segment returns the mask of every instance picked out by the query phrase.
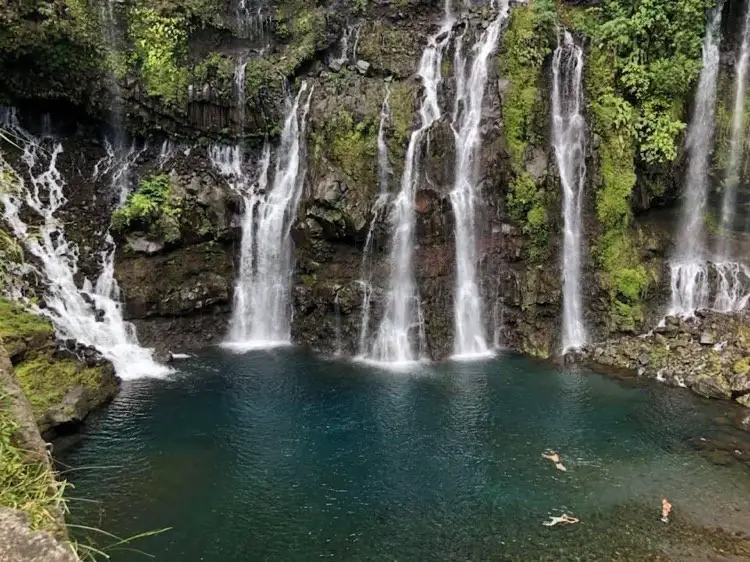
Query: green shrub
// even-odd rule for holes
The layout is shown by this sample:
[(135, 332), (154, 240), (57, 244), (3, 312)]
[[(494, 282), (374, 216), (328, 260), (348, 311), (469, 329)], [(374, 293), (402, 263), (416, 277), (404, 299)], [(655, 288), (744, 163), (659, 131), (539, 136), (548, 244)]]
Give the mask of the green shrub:
[(129, 230), (138, 230), (146, 232), (151, 236), (157, 238), (162, 238), (167, 242), (175, 242), (181, 238), (180, 223), (183, 200), (172, 193), (171, 181), (168, 175), (162, 174), (141, 181), (135, 191), (129, 195), (125, 204), (114, 212), (112, 219), (112, 229), (116, 232), (123, 232)]

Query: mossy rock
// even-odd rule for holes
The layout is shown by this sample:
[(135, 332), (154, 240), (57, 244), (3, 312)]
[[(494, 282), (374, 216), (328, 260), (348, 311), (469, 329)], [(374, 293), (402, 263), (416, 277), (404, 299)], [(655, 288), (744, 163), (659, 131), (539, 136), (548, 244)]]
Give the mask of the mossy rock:
[(42, 316), (30, 313), (17, 303), (0, 298), (0, 340), (6, 349), (10, 358), (13, 359), (20, 356), (29, 348), (36, 348), (48, 345), (54, 338), (55, 331), (50, 321)]
[(56, 424), (46, 421), (49, 411), (57, 406), (72, 389), (81, 387), (85, 392), (83, 407), (85, 413), (109, 400), (116, 393), (118, 384), (111, 364), (103, 362), (96, 366), (89, 366), (69, 351), (58, 351), (54, 328), (48, 319), (25, 310), (20, 304), (0, 299), (0, 341), (8, 351), (13, 363), (14, 374), (30, 403), (38, 423), (43, 431)]

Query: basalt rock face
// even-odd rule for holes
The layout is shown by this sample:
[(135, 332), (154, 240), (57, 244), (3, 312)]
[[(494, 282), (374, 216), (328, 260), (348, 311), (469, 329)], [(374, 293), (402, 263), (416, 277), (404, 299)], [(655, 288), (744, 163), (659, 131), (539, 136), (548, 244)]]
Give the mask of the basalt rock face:
[[(110, 60), (96, 38), (90, 39), (106, 64), (92, 87), (62, 98), (77, 105), (103, 91), (100, 101), (73, 119), (87, 128), (67, 127), (63, 163), (69, 183), (68, 230), (81, 249), (83, 275), (93, 277), (118, 196), (103, 139), (112, 135), (113, 118), (104, 118), (100, 106), (116, 104), (134, 146), (129, 189), (160, 176), (168, 177), (169, 197), (180, 215), (169, 233), (142, 223), (111, 230), (117, 245), (116, 273), (127, 312), (144, 344), (177, 350), (218, 342), (225, 335), (231, 306), (242, 205), (240, 197), (212, 163), (207, 148), (214, 143), (241, 144), (248, 175), (252, 178), (265, 136), (276, 145), (287, 100), (304, 79), (313, 92), (307, 126), (304, 191), (292, 233), (295, 244), (292, 335), (295, 341), (326, 352), (359, 353), (362, 310), (363, 249), (380, 187), (377, 174), (377, 138), (382, 104), (387, 94), (391, 114), (385, 125), (391, 194), (399, 189), (409, 137), (416, 126), (423, 87), (415, 73), (428, 37), (436, 31), (443, 12), (443, 1), (425, 0), (314, 3), (302, 1), (259, 2), (254, 13), (240, 13), (239, 2), (204, 3), (187, 0), (148, 3), (115, 1), (113, 41), (126, 60)], [(544, 357), (557, 355), (560, 348), (561, 285), (559, 260), (562, 228), (560, 185), (550, 138), (551, 60), (556, 38), (546, 20), (526, 29), (529, 4), (516, 4), (503, 36), (490, 63), (483, 110), (477, 221), (483, 320), (488, 341)], [(680, 189), (681, 159), (667, 165), (632, 164), (637, 176), (626, 210), (635, 217), (620, 233), (630, 241), (627, 267), (644, 280), (626, 299), (602, 268), (604, 229), (598, 216), (599, 197), (608, 172), (600, 166), (604, 134), (591, 130), (587, 147), (588, 182), (584, 191), (584, 317), (592, 342), (647, 332), (666, 311), (674, 214), (653, 212), (657, 206), (674, 203)], [(416, 198), (417, 230), (414, 261), (429, 356), (439, 359), (452, 353), (455, 270), (454, 226), (449, 194), (454, 182), (455, 142), (451, 123), (456, 92), (453, 40), (444, 57), (439, 95), (442, 112), (420, 148), (420, 180)], [(382, 313), (389, 272), (390, 223), (375, 221), (371, 261), (373, 293), (371, 316), (374, 326)], [(452, 34), (470, 47), (494, 16), (488, 2), (459, 14)], [(15, 80), (2, 91), (11, 103), (44, 100), (45, 93)], [(522, 95), (518, 96), (518, 76), (502, 62), (516, 56), (516, 43), (522, 43)], [(57, 120), (62, 83), (41, 106)], [(595, 0), (569, 1), (571, 9), (601, 4)], [(519, 177), (532, 184), (533, 197), (519, 188)], [(518, 99), (528, 106), (519, 126)], [(158, 36), (163, 28), (175, 29), (175, 35)], [(596, 86), (587, 76), (587, 93)], [(100, 14), (99, 29), (108, 22)]]
[(710, 311), (698, 311), (694, 318), (685, 319), (669, 316), (650, 333), (640, 336), (626, 337), (592, 346), (583, 351), (585, 356), (594, 363), (636, 371), (639, 375), (657, 379), (671, 385), (687, 387), (707, 398), (732, 399), (744, 405), (749, 405), (750, 389), (750, 322), (745, 314), (726, 314)]

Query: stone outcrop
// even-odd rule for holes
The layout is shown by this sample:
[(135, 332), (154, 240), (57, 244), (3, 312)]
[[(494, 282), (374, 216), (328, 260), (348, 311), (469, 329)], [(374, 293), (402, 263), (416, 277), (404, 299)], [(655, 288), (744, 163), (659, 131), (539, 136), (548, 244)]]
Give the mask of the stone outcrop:
[(625, 337), (591, 346), (584, 350), (584, 357), (597, 364), (626, 369), (639, 375), (659, 380), (671, 385), (687, 387), (699, 394), (708, 398), (733, 399), (746, 406), (750, 406), (750, 318), (741, 314), (726, 314), (710, 311), (698, 311), (695, 317), (686, 319), (668, 316), (663, 323), (647, 334)]
[(40, 531), (33, 531), (29, 528), (28, 517), (21, 511), (0, 508), (0, 559), (4, 562), (75, 562), (79, 560), (69, 545), (64, 545), (48, 533)]
[(28, 413), (25, 407), (14, 417), (22, 422), (21, 427), (33, 427), (32, 434), (39, 431), (48, 439), (53, 438), (57, 431), (68, 431), (78, 426), (91, 411), (109, 402), (116, 394), (119, 388), (119, 381), (115, 376), (113, 366), (94, 349), (79, 345), (72, 341), (58, 342), (51, 324), (47, 319), (28, 312), (18, 305), (0, 299), (0, 350), (12, 369), (10, 385), (18, 387), (18, 392), (12, 394), (23, 396), (32, 403), (28, 409), (32, 414), (34, 423), (29, 426)]
[[(63, 124), (53, 131), (66, 145), (59, 163), (67, 181), (66, 232), (81, 248), (81, 276), (93, 277), (117, 200), (110, 170), (95, 175), (96, 163), (107, 161), (105, 139), (120, 125), (132, 143), (129, 190), (160, 175), (168, 177), (172, 207), (166, 224), (157, 213), (149, 224), (135, 223), (111, 230), (117, 243), (116, 270), (128, 318), (135, 323), (143, 344), (178, 351), (219, 341), (226, 332), (236, 268), (241, 198), (212, 164), (206, 147), (215, 144), (241, 145), (248, 178), (252, 179), (265, 137), (276, 147), (286, 100), (305, 80), (313, 92), (306, 137), (306, 180), (293, 231), (296, 265), (293, 277), (293, 340), (325, 352), (358, 353), (362, 313), (362, 252), (380, 187), (377, 175), (377, 135), (383, 101), (387, 93), (391, 114), (384, 134), (391, 171), (388, 184), (391, 194), (398, 189), (410, 134), (414, 130), (422, 87), (415, 73), (428, 36), (436, 31), (444, 6), (442, 0), (373, 0), (366, 2), (270, 1), (261, 5), (256, 26), (246, 26), (233, 3), (204, 4), (184, 0), (115, 2), (114, 21), (97, 30), (110, 44), (88, 32), (81, 14), (64, 12), (61, 0), (49, 3), (63, 16), (54, 25), (65, 25), (48, 47), (55, 50), (66, 37), (87, 49), (71, 69), (92, 82), (73, 89), (65, 79), (34, 89), (10, 58), (2, 66), (9, 78), (0, 95), (22, 107), (32, 99), (36, 105), (26, 116), (40, 131), (47, 122)], [(574, 28), (570, 11), (602, 4), (597, 0), (566, 0), (565, 10), (555, 3), (516, 3), (490, 64), (483, 111), (477, 216), (483, 319), (488, 340), (544, 358), (559, 354), (561, 287), (559, 260), (562, 228), (559, 174), (550, 145), (551, 59), (557, 37), (556, 21)], [(666, 260), (672, 250), (675, 216), (658, 210), (678, 200), (683, 163), (679, 154), (668, 163), (650, 164), (611, 128), (591, 105), (588, 112), (587, 184), (584, 190), (584, 251), (585, 323), (596, 342), (622, 337), (625, 343), (656, 325), (664, 311), (669, 284)], [(438, 359), (452, 353), (455, 252), (450, 198), (456, 157), (451, 120), (456, 91), (454, 40), (444, 56), (439, 97), (444, 113), (434, 124), (420, 153), (415, 266), (429, 356)], [(619, 95), (626, 110), (638, 113), (637, 102), (595, 60), (595, 43), (578, 36), (586, 46), (586, 97), (591, 102)], [(382, 311), (387, 284), (390, 226), (386, 218), (375, 223), (371, 261), (373, 292), (371, 318), (374, 326)], [(469, 48), (494, 17), (489, 6), (479, 4), (457, 15), (454, 33)], [(38, 10), (13, 8), (9, 21), (19, 26), (41, 27), (51, 16)], [(0, 51), (26, 48), (34, 59), (44, 45), (3, 45), (0, 35)], [(726, 389), (695, 381), (705, 394), (727, 395)], [(689, 98), (673, 104), (683, 121), (689, 112)], [(617, 215), (614, 227), (601, 219), (601, 206)], [(728, 1), (729, 15), (742, 13), (739, 1)], [(107, 64), (94, 68), (87, 64), (97, 57)], [(727, 26), (728, 46), (738, 31)], [(605, 116), (623, 108), (601, 107)], [(724, 56), (723, 74), (734, 64)], [(631, 151), (613, 153), (621, 143)], [(603, 152), (613, 160), (604, 166)], [(115, 109), (108, 118), (101, 109)]]

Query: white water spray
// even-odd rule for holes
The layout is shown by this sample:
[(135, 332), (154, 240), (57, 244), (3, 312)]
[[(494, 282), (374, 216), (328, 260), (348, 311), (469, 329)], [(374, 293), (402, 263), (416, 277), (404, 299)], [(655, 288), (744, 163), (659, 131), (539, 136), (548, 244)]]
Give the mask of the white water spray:
[[(32, 137), (15, 123), (10, 123), (12, 131), (23, 140), (24, 148), (23, 161), (28, 168), (27, 181), (19, 181), (19, 189), (12, 192), (0, 192), (0, 199), (3, 205), (3, 218), (28, 252), (38, 260), (38, 272), (47, 284), (44, 297), (46, 307), (36, 311), (51, 318), (60, 339), (72, 338), (84, 345), (95, 347), (104, 357), (112, 362), (119, 378), (130, 379), (145, 376), (161, 376), (171, 372), (168, 368), (155, 362), (151, 350), (139, 346), (134, 327), (123, 320), (118, 286), (114, 278), (114, 245), (108, 236), (110, 248), (102, 254), (103, 271), (94, 286), (86, 279), (80, 289), (74, 280), (78, 270), (78, 247), (66, 240), (64, 227), (57, 217), (57, 211), (67, 202), (63, 194), (65, 182), (57, 167), (58, 156), (63, 152), (62, 144)], [(39, 222), (32, 228), (22, 219), (32, 213)]]
[(481, 144), (481, 123), (485, 89), (488, 77), (488, 62), (497, 45), (501, 28), (508, 16), (509, 8), (507, 0), (502, 0), (498, 14), (473, 47), (473, 59), (468, 76), (466, 71), (467, 63), (463, 53), (463, 35), (457, 42), (455, 53), (456, 85), (457, 93), (452, 126), (456, 145), (456, 167), (454, 187), (450, 194), (455, 223), (456, 283), (454, 299), (454, 317), (455, 327), (454, 358), (463, 359), (485, 357), (491, 354), (486, 340), (482, 309), (482, 301), (477, 281), (477, 260), (476, 203), (478, 197), (477, 176)]
[(450, 13), (450, 4), (446, 3), (445, 15), (438, 32), (430, 38), (420, 60), (418, 72), (424, 88), (423, 100), (419, 111), (421, 120), (419, 128), (412, 132), (407, 150), (400, 191), (393, 202), (390, 217), (393, 234), (390, 256), (390, 277), (385, 311), (380, 323), (376, 340), (367, 359), (392, 366), (408, 365), (418, 360), (422, 352), (415, 352), (412, 337), (415, 330), (421, 345), (424, 332), (413, 268), (414, 231), (416, 225), (415, 200), (420, 174), (420, 159), (419, 151), (424, 134), (441, 115), (437, 90), (442, 79), (441, 66), (444, 51), (449, 41), (454, 21)]
[(389, 102), (390, 90), (386, 84), (386, 94), (381, 108), (379, 128), (377, 137), (379, 193), (371, 211), (371, 219), (363, 251), (361, 270), (361, 278), (359, 282), (362, 292), (362, 314), (359, 339), (358, 356), (363, 359), (367, 352), (367, 341), (370, 321), (371, 301), (373, 291), (372, 280), (372, 249), (375, 230), (382, 217), (389, 195), (389, 182), (392, 171), (389, 160), (387, 144), (385, 139), (386, 127), (390, 122), (391, 117)]
[(572, 349), (578, 349), (586, 343), (586, 332), (584, 323), (581, 288), (582, 199), (586, 178), (585, 152), (586, 148), (586, 125), (583, 113), (583, 50), (576, 45), (571, 34), (565, 30), (562, 43), (558, 43), (553, 59), (552, 123), (553, 127), (553, 144), (559, 171), (563, 195), (564, 241), (561, 259), (563, 294), (563, 316), (562, 349), (563, 354)]
[(305, 177), (304, 156), (304, 136), (312, 93), (310, 89), (300, 118), (298, 109), (301, 97), (309, 89), (304, 81), (298, 94), (289, 107), (279, 146), (273, 183), (269, 192), (267, 175), (270, 159), (270, 148), (266, 145), (260, 167), (261, 172), (255, 189), (248, 190), (242, 169), (241, 151), (237, 148), (229, 150), (235, 154), (223, 162), (215, 161), (222, 173), (236, 180), (235, 186), (245, 199), (241, 256), (229, 337), (225, 345), (239, 350), (265, 348), (291, 344), (291, 314), (290, 289), (293, 265), (291, 229), (295, 219)]
[(735, 70), (735, 95), (730, 143), (730, 152), (725, 181), (722, 203), (721, 228), (721, 240), (718, 255), (726, 259), (731, 255), (731, 238), (729, 234), (734, 225), (737, 190), (740, 180), (740, 169), (743, 156), (745, 115), (745, 98), (747, 74), (750, 61), (750, 1), (747, 1), (741, 47)]
[(709, 279), (706, 258), (704, 218), (708, 192), (708, 175), (710, 156), (713, 148), (717, 81), (720, 58), (720, 30), (722, 1), (710, 15), (703, 44), (702, 68), (696, 96), (694, 113), (688, 129), (686, 144), (689, 160), (686, 180), (685, 197), (678, 236), (677, 253), (671, 265), (671, 284), (672, 292), (669, 314), (692, 314), (696, 309), (708, 307)]

